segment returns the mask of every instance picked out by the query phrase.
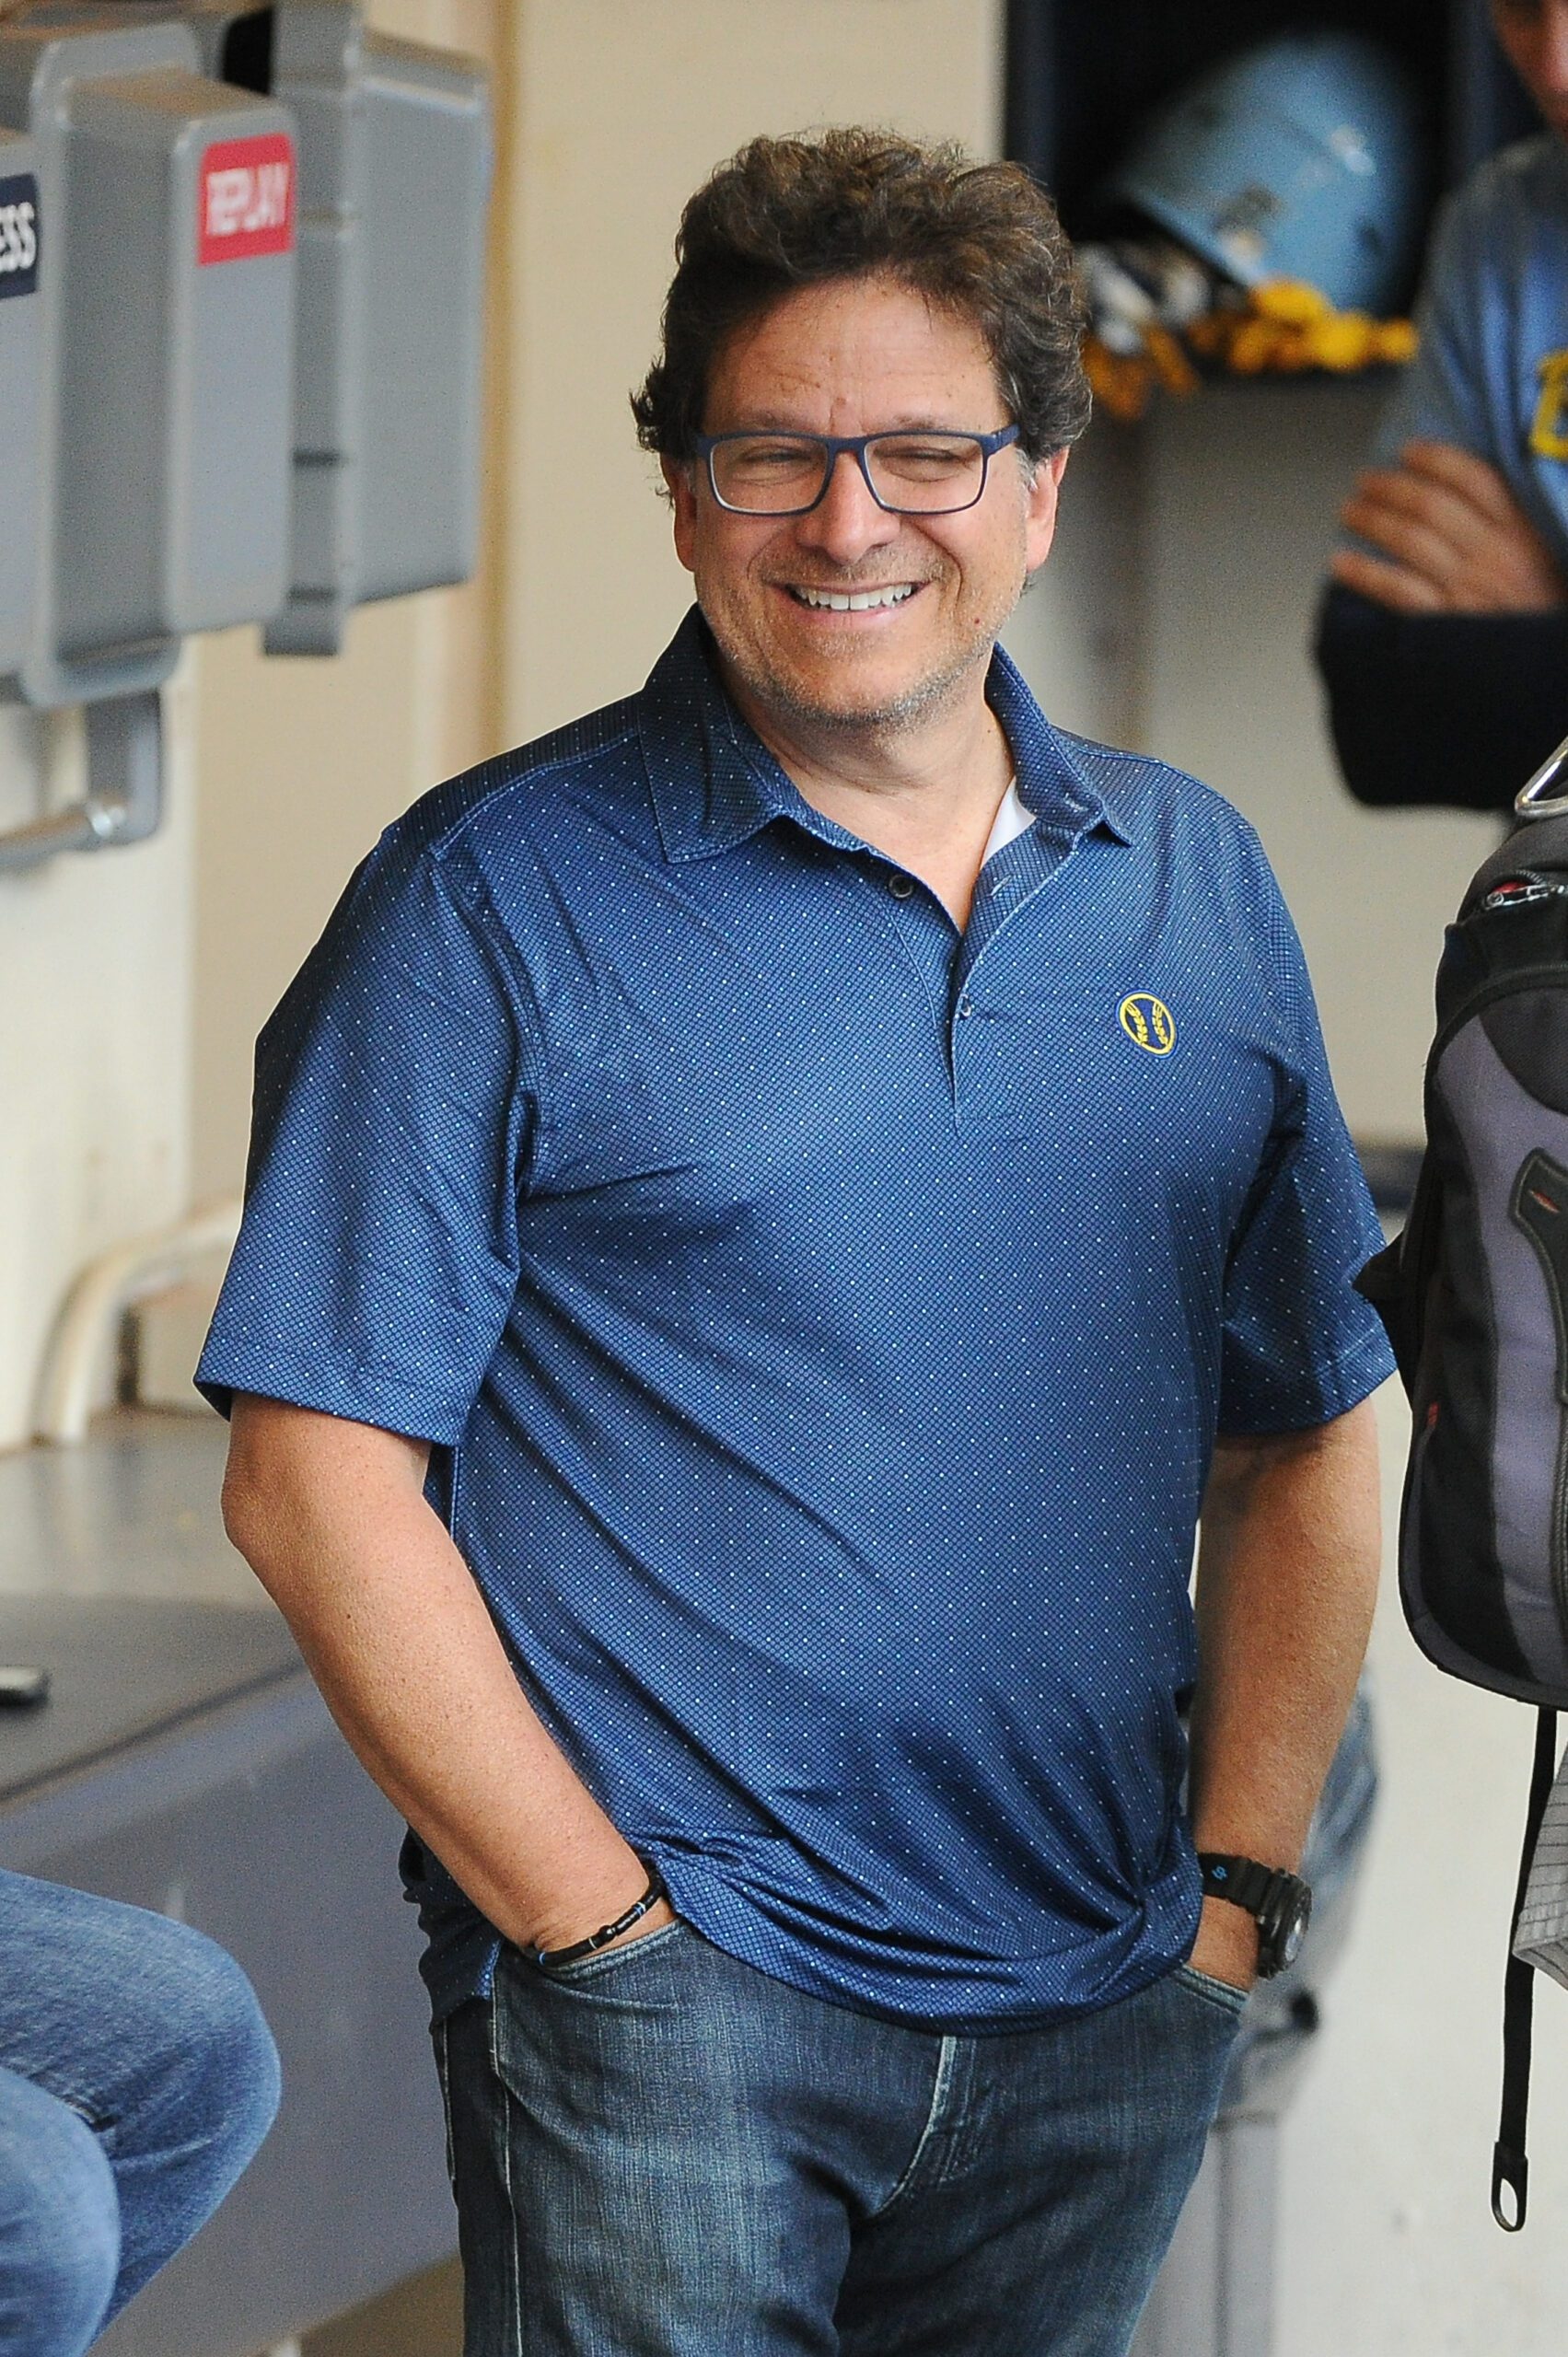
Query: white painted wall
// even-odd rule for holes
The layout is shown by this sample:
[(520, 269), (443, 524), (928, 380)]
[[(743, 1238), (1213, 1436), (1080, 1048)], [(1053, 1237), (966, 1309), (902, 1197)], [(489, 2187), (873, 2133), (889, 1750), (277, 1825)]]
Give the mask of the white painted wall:
[(1142, 748), (1147, 666), (1145, 435), (1096, 419), (1071, 455), (1061, 488), (1056, 535), (1047, 563), (1034, 576), (1004, 637), (1047, 714), (1062, 727), (1107, 743)]
[[(168, 823), (145, 844), (61, 857), (34, 871), (0, 877), (0, 1448), (20, 1446), (30, 1434), (35, 1381), (48, 1332), (67, 1286), (83, 1260), (182, 1211), (188, 1191), (192, 798), (190, 691), (184, 680), (166, 691)], [(0, 706), (0, 828), (78, 799), (84, 790), (82, 731), (77, 714), (44, 716)]]
[(504, 728), (510, 738), (529, 737), (638, 686), (690, 601), (689, 578), (674, 562), (656, 466), (635, 448), (626, 399), (653, 357), (680, 206), (709, 169), (752, 134), (861, 120), (956, 137), (993, 153), (1000, 117), (1001, 10), (997, 0), (791, 0), (787, 7), (741, 0), (529, 0), (515, 16), (516, 155), (508, 189), (512, 296), (505, 377)]

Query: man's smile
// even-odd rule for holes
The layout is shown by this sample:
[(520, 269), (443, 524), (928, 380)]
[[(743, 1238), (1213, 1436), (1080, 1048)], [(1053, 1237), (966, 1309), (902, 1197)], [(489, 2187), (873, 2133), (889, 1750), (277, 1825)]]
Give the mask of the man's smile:
[(809, 609), (842, 612), (861, 612), (895, 608), (911, 598), (922, 584), (905, 581), (875, 586), (861, 589), (841, 590), (789, 582), (779, 584), (796, 602)]

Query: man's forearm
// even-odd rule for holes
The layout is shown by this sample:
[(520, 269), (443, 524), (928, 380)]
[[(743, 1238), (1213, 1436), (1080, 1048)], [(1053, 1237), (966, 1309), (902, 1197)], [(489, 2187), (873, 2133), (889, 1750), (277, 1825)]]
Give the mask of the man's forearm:
[(230, 1534), (282, 1610), (334, 1717), (365, 1767), (486, 1917), (510, 1940), (556, 1946), (613, 1919), (640, 1895), (645, 1879), (636, 1859), (528, 1705), (468, 1567), (422, 1493), (425, 1449), (382, 1432), (266, 1400), (238, 1399), (224, 1507)]
[[(1191, 1720), (1191, 1814), (1197, 1847), (1291, 1868), (1298, 1866), (1313, 1811), (1348, 1714), (1371, 1623), (1381, 1554), (1376, 1433), (1368, 1402), (1315, 1432), (1219, 1442), (1203, 1505), (1197, 1594), (1200, 1668)], [(1192, 1961), (1244, 1986), (1256, 1969), (1257, 1927), (1236, 1907), (1208, 1899)]]
[(1197, 1596), (1200, 1672), (1191, 1721), (1191, 1810), (1201, 1847), (1241, 1852), (1270, 1864), (1295, 1866), (1351, 1703), (1365, 1653), (1376, 1597), (1380, 1552), (1376, 1434), (1370, 1402), (1313, 1432), (1219, 1442), (1202, 1514)]

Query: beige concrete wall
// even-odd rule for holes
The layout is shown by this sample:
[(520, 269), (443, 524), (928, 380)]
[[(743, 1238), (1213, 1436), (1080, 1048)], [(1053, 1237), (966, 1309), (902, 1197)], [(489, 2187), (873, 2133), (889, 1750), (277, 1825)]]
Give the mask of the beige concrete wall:
[(993, 152), (998, 136), (1001, 46), (998, 0), (530, 0), (512, 17), (517, 162), (505, 193), (513, 271), (505, 367), (507, 468), (501, 487), (506, 624), (501, 656), (503, 727), (511, 738), (532, 736), (638, 685), (688, 603), (687, 577), (674, 563), (655, 468), (634, 447), (626, 398), (652, 358), (679, 207), (707, 169), (752, 134), (860, 119), (956, 136)]
[(451, 723), (446, 679), (471, 592), (445, 591), (362, 610), (351, 618), (344, 652), (336, 659), (263, 658), (255, 632), (226, 633), (203, 642), (194, 654), (198, 792), (192, 1035), (192, 1186), (200, 1198), (232, 1190), (242, 1174), (249, 1120), (251, 1047), (256, 1032), (316, 937), (349, 874), (383, 828), (430, 784), (488, 749), (482, 725), (467, 733)]
[[(344, 652), (334, 659), (262, 656), (258, 631), (237, 631), (203, 640), (195, 651), (197, 808), (192, 1072), (192, 1184), (199, 1198), (228, 1191), (239, 1183), (249, 1127), (250, 1048), (257, 1030), (315, 938), (349, 874), (384, 826), (431, 784), (481, 759), (498, 741), (491, 641), (496, 613), (487, 531), (486, 558), (477, 583), (358, 610), (350, 620)], [(496, 62), (502, 143), (506, 131), (503, 0), (371, 0), (367, 14), (379, 29)], [(492, 311), (499, 311), (505, 288), (494, 284)]]

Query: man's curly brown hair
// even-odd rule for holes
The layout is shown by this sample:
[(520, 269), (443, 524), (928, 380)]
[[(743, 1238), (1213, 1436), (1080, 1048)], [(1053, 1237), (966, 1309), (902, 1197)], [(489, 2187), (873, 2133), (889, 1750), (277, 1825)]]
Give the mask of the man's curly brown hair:
[(1070, 250), (1051, 201), (1019, 165), (975, 163), (956, 143), (927, 144), (877, 129), (848, 126), (795, 137), (757, 137), (717, 168), (685, 205), (676, 245), (677, 267), (662, 317), (663, 349), (632, 401), (641, 446), (668, 459), (690, 459), (702, 425), (710, 370), (726, 340), (799, 286), (885, 273), (977, 328), (992, 358), (1002, 399), (1020, 429), (1019, 448), (1030, 463), (1074, 442), (1089, 421), (1090, 397), (1079, 354), (1084, 315)]

